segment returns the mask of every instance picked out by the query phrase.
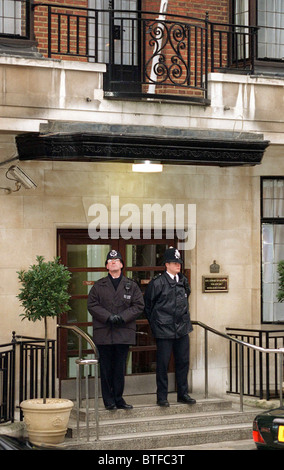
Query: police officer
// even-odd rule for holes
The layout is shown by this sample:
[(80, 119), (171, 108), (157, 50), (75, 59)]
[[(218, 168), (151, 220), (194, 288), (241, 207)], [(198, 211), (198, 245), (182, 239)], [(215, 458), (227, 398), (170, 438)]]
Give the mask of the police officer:
[(189, 404), (196, 403), (195, 399), (191, 398), (188, 393), (189, 350), (189, 334), (192, 330), (192, 326), (189, 314), (188, 298), (190, 294), (190, 288), (187, 279), (180, 271), (182, 262), (179, 251), (172, 247), (165, 251), (164, 259), (165, 269), (164, 273), (152, 279), (147, 288), (144, 296), (145, 304), (145, 311), (153, 334), (156, 340), (157, 350), (157, 367), (156, 371), (157, 391), (157, 404), (160, 406), (170, 406), (167, 399), (168, 391), (168, 367), (172, 351), (173, 351), (175, 362), (175, 369), (177, 388), (177, 398), (178, 402)]
[(143, 296), (137, 284), (132, 280), (127, 278), (122, 274), (123, 262), (121, 255), (117, 250), (111, 250), (107, 256), (105, 265), (108, 271), (108, 276), (100, 279), (93, 286), (88, 297), (88, 309), (93, 318), (93, 336), (99, 352), (102, 395), (105, 407), (109, 410), (123, 409), (127, 410), (133, 408), (132, 405), (127, 404), (123, 398), (124, 384), (124, 379), (126, 367), (126, 361), (130, 344), (136, 344), (136, 318), (143, 312), (144, 306)]

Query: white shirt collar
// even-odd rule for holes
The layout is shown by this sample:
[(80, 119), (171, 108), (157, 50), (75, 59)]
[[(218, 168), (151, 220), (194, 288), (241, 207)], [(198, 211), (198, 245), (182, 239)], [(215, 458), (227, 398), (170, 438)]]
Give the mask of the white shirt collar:
[[(166, 271), (169, 276), (174, 280), (175, 279), (175, 275), (172, 274), (167, 271)], [(177, 273), (176, 278), (178, 282), (179, 278), (178, 274)]]

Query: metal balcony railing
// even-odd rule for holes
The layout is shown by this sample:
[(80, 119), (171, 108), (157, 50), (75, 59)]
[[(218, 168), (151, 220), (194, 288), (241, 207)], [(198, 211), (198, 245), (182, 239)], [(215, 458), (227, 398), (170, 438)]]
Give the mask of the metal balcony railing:
[[(247, 348), (243, 357), (243, 368), (244, 372), (243, 383), (243, 391), (244, 395), (269, 400), (279, 396), (283, 384), (279, 382), (279, 367), (277, 361), (277, 355), (273, 354), (265, 354), (262, 350), (267, 349), (284, 350), (284, 328), (275, 328), (271, 325), (269, 329), (257, 328), (227, 328), (227, 334), (233, 338), (251, 344), (255, 348)], [(240, 384), (238, 372), (239, 364), (239, 350), (236, 343), (230, 342), (229, 356), (230, 368), (230, 373), (228, 385), (228, 393), (240, 394)]]
[[(228, 370), (230, 379), (230, 387), (232, 384), (232, 377), (235, 375), (236, 389), (229, 388), (228, 393), (237, 393), (240, 397), (240, 411), (243, 411), (243, 399), (244, 395), (249, 395), (258, 397), (262, 399), (264, 396), (259, 394), (255, 388), (255, 394), (247, 392), (246, 386), (251, 383), (250, 377), (254, 378), (254, 384), (263, 385), (262, 378), (262, 360), (266, 362), (267, 369), (272, 360), (275, 367), (275, 374), (270, 374), (266, 369), (266, 382), (265, 386), (266, 392), (266, 398), (268, 401), (272, 397), (280, 399), (280, 406), (283, 406), (283, 368), (284, 364), (283, 331), (275, 331), (265, 332), (266, 341), (264, 346), (262, 342), (262, 330), (238, 329), (227, 328), (228, 334), (219, 331), (199, 321), (192, 321), (192, 324), (198, 326), (204, 330), (204, 369), (205, 375), (204, 379), (205, 389), (205, 398), (208, 398), (209, 349), (208, 344), (208, 333), (218, 336), (229, 342), (229, 366)], [(256, 336), (248, 332), (259, 332), (259, 344), (256, 344)], [(251, 353), (259, 358), (260, 366), (257, 360), (250, 361), (250, 357)], [(232, 359), (232, 350), (234, 348), (236, 353), (234, 361)]]
[(216, 71), (226, 71), (248, 73), (253, 73), (256, 47), (257, 27), (212, 22), (207, 14), (204, 18), (169, 14), (164, 15), (151, 11), (101, 10), (53, 3), (35, 2), (27, 0), (14, 0), (14, 5), (20, 4), (19, 8), (1, 17), (0, 37), (14, 36), (16, 38), (36, 39), (39, 51), (44, 57), (62, 59), (87, 61), (107, 64), (107, 73), (105, 74), (104, 87), (106, 97), (133, 98), (188, 100), (208, 104), (208, 73)]
[[(14, 421), (16, 408), (20, 402), (26, 399), (42, 397), (44, 384), (43, 377), (44, 345), (44, 339), (17, 335), (12, 331), (12, 342), (0, 345), (0, 422)], [(47, 377), (47, 381), (46, 385), (48, 397), (55, 397), (55, 382), (56, 378), (55, 357), (56, 340), (48, 340)], [(21, 410), (19, 419), (23, 418)]]

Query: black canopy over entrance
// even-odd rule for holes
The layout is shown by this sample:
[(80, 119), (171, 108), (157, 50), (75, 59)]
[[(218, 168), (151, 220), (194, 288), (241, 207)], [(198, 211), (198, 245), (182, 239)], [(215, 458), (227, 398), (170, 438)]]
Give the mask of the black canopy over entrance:
[(124, 126), (118, 125), (73, 123), (50, 123), (43, 127), (39, 133), (32, 133), (17, 135), (16, 140), (20, 160), (35, 160), (125, 162), (131, 163), (135, 161), (144, 160), (158, 161), (164, 164), (187, 164), (229, 166), (252, 165), (260, 164), (265, 150), (269, 144), (261, 135), (249, 133), (240, 133), (202, 130), (196, 131), (185, 129), (143, 126)]

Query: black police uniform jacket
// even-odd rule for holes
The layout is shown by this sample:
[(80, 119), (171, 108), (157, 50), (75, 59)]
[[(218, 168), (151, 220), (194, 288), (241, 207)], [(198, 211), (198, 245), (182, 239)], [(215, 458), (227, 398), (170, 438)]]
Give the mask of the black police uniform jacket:
[[(95, 344), (101, 345), (122, 344), (136, 344), (136, 318), (143, 312), (144, 306), (143, 296), (139, 287), (136, 282), (123, 276), (116, 290), (113, 286), (111, 279), (107, 276), (95, 282), (88, 296), (88, 309), (93, 318), (93, 336)], [(125, 322), (119, 326), (113, 326), (107, 321), (111, 314), (119, 314)]]
[(181, 273), (179, 273), (179, 281), (177, 282), (170, 277), (166, 272), (152, 279), (147, 288), (144, 296), (145, 304), (145, 312), (151, 328), (154, 338), (175, 339), (184, 336), (193, 330), (189, 313), (188, 298), (191, 291), (186, 277)]

